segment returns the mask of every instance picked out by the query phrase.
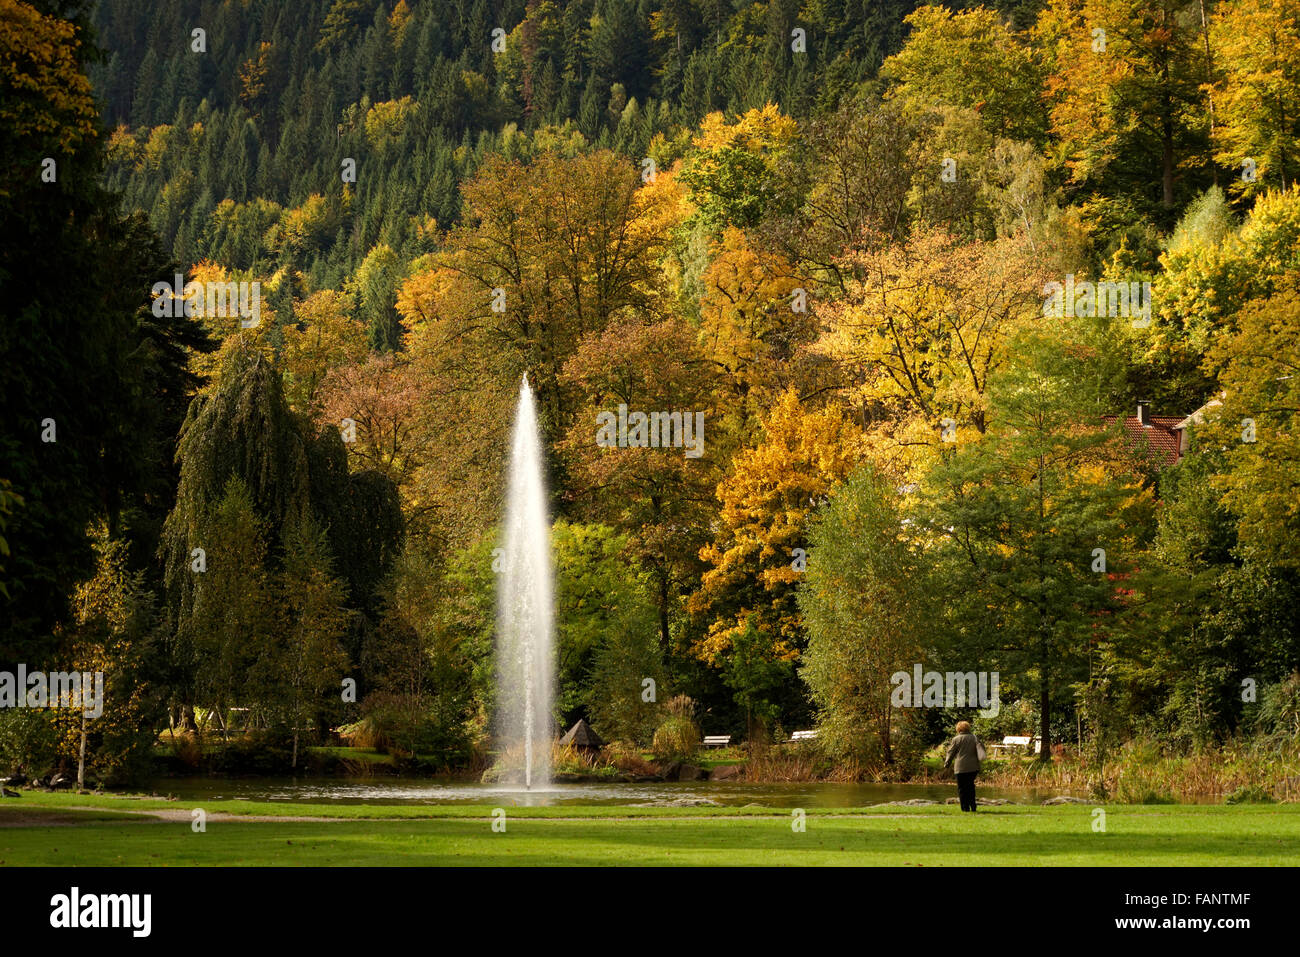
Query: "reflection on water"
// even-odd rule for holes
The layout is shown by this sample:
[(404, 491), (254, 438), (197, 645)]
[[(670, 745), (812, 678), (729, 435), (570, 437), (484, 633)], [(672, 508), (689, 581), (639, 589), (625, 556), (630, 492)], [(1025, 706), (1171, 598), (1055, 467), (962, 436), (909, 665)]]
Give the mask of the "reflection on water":
[[(232, 779), (186, 778), (158, 780), (153, 787), (154, 792), (184, 799), (234, 799), (366, 805), (489, 804), (508, 806), (685, 806), (697, 805), (825, 808), (856, 807), (913, 799), (924, 799), (942, 802), (956, 795), (955, 785), (802, 783), (762, 784), (693, 782), (553, 784), (530, 790), (497, 785), (405, 779), (359, 781), (350, 779)], [(984, 798), (998, 798), (1020, 804), (1037, 804), (1061, 791), (981, 787), (978, 794)]]

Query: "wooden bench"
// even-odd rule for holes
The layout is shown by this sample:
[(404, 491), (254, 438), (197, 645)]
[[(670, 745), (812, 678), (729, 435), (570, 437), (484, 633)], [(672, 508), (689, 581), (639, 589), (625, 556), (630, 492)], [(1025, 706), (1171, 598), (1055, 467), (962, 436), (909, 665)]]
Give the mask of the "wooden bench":
[(705, 748), (719, 748), (728, 747), (731, 743), (731, 735), (713, 735), (704, 737), (702, 743)]
[(991, 745), (991, 749), (997, 754), (1010, 753), (1021, 753), (1032, 744), (1034, 754), (1041, 754), (1041, 740), (1035, 736), (1024, 736), (1010, 735), (1004, 737), (1000, 743)]
[(818, 733), (816, 730), (808, 730), (804, 731), (794, 731), (789, 743), (794, 743), (802, 741), (807, 741), (816, 740)]

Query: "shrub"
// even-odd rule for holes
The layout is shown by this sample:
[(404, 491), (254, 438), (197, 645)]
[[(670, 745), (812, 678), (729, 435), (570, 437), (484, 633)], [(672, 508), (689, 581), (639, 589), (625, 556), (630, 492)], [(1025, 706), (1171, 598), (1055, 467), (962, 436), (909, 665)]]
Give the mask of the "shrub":
[(691, 718), (675, 715), (671, 715), (659, 725), (654, 734), (652, 749), (656, 757), (665, 760), (692, 760), (700, 748), (701, 738), (699, 728)]
[(30, 776), (43, 776), (50, 772), (58, 762), (58, 748), (59, 738), (57, 728), (46, 711), (24, 708), (0, 709), (0, 762), (11, 771), (22, 771)]
[(603, 755), (594, 755), (579, 749), (570, 744), (561, 746), (558, 742), (552, 742), (552, 768), (555, 775), (569, 775), (592, 776), (611, 778), (617, 777), (618, 769), (603, 759)]
[(753, 751), (745, 767), (745, 780), (757, 782), (797, 782), (822, 780), (853, 781), (861, 779), (866, 773), (853, 757), (834, 761), (817, 741), (806, 741), (795, 744), (757, 750)]
[(469, 763), (472, 749), (468, 727), (458, 712), (441, 709), (435, 696), (406, 695), (389, 692), (378, 692), (367, 697), (363, 705), (365, 716), (356, 726), (358, 735), (353, 741), (368, 740), (398, 757), (433, 756), (445, 766), (460, 766)]
[(245, 732), (213, 746), (207, 756), (207, 767), (210, 773), (226, 775), (279, 775), (287, 773), (291, 769), (292, 751), (292, 736), (281, 730)]
[(696, 702), (690, 696), (682, 694), (672, 697), (665, 705), (665, 709), (670, 716), (693, 720), (696, 708)]
[(1137, 805), (1161, 805), (1178, 804), (1177, 799), (1168, 793), (1142, 784), (1122, 779), (1116, 795), (1118, 803)]
[(388, 743), (382, 731), (372, 716), (366, 716), (353, 723), (341, 726), (338, 730), (339, 736), (349, 747), (373, 750), (382, 752), (386, 750)]
[(1300, 735), (1300, 672), (1293, 672), (1290, 676), (1275, 684), (1264, 686), (1260, 698), (1260, 706), (1256, 723), (1258, 727), (1266, 733), (1294, 736)]
[(1276, 803), (1268, 789), (1258, 784), (1241, 785), (1225, 798), (1225, 803), (1230, 805), (1243, 804), (1261, 804)]
[(633, 745), (626, 742), (616, 741), (606, 746), (602, 751), (601, 758), (624, 774), (639, 776), (652, 776), (656, 774), (657, 770), (654, 765), (644, 759), (639, 749)]
[(197, 768), (202, 760), (202, 750), (197, 736), (190, 731), (172, 735), (171, 742), (173, 754), (177, 760), (187, 767), (192, 768)]

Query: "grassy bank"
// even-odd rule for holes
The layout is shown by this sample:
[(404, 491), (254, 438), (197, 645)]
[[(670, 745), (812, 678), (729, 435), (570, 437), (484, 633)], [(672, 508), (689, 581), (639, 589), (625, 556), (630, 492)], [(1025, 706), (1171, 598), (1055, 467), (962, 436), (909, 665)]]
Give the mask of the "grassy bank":
[(999, 806), (966, 816), (952, 807), (836, 809), (807, 811), (804, 831), (794, 831), (792, 811), (766, 808), (505, 808), (505, 833), (493, 831), (494, 808), (486, 806), (349, 806), (230, 801), (205, 803), (206, 830), (194, 832), (190, 806), (159, 799), (102, 795), (30, 794), (0, 803), (0, 861), (4, 866), (365, 865), (927, 865), (1170, 865), (1255, 866), (1292, 865), (1300, 851), (1300, 805), (1246, 806), (1106, 807), (1105, 832), (1094, 831), (1094, 809), (1087, 806)]
[[(1097, 800), (1125, 804), (1163, 803), (1212, 798), (1246, 803), (1300, 801), (1300, 740), (1289, 738), (1258, 738), (1190, 751), (1175, 751), (1149, 739), (1129, 742), (1099, 763), (1069, 751), (1046, 763), (1029, 756), (986, 760), (979, 780), (982, 786), (1037, 789), (1088, 794)], [(943, 745), (930, 750), (918, 763), (899, 762), (892, 766), (863, 765), (830, 757), (815, 743), (776, 746), (756, 753), (745, 762), (743, 780), (752, 783), (827, 782), (869, 781), (923, 784), (952, 782), (952, 774), (943, 769)]]
[[(1259, 738), (1188, 752), (1170, 750), (1151, 740), (1131, 741), (1099, 764), (1068, 750), (1046, 764), (1031, 757), (1003, 757), (986, 761), (979, 781), (982, 786), (1037, 789), (1087, 795), (1096, 800), (1124, 804), (1148, 804), (1210, 799), (1247, 803), (1300, 801), (1300, 739)], [(383, 776), (439, 777), (469, 781), (494, 781), (508, 776), (509, 762), (496, 762), (496, 753), (485, 753), (482, 766), (449, 768), (439, 756), (397, 756), (374, 748), (327, 746), (305, 748), (303, 765), (291, 770), (287, 756), (236, 737), (229, 741), (208, 741), (201, 761), (195, 753), (183, 762), (171, 746), (155, 750), (155, 776), (309, 776), (367, 778)], [(942, 768), (942, 745), (919, 758), (889, 766), (860, 764), (828, 755), (815, 741), (749, 750), (742, 746), (700, 751), (684, 761), (710, 775), (753, 784), (824, 782), (952, 783), (952, 776)], [(660, 779), (682, 765), (637, 749), (612, 746), (595, 755), (555, 745), (551, 758), (556, 781), (640, 781)]]

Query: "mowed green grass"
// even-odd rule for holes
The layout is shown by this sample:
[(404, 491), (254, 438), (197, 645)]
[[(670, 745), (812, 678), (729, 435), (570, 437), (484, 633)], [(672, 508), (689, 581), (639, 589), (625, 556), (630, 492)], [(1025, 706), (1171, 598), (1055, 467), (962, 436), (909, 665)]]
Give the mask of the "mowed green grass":
[[(570, 865), (938, 866), (953, 865), (1173, 865), (1250, 866), (1293, 865), (1300, 856), (1300, 805), (1250, 806), (1106, 806), (1105, 832), (1094, 831), (1092, 807), (992, 807), (964, 816), (954, 806), (807, 811), (804, 831), (792, 829), (792, 813), (762, 808), (505, 808), (505, 833), (494, 832), (492, 806), (342, 806), (235, 801), (208, 802), (206, 831), (193, 832), (187, 804), (158, 800), (31, 793), (0, 803), (0, 866), (199, 866), (462, 865), (489, 866)], [(212, 819), (217, 815), (329, 817), (324, 821)], [(122, 810), (165, 809), (185, 819), (163, 821)]]

